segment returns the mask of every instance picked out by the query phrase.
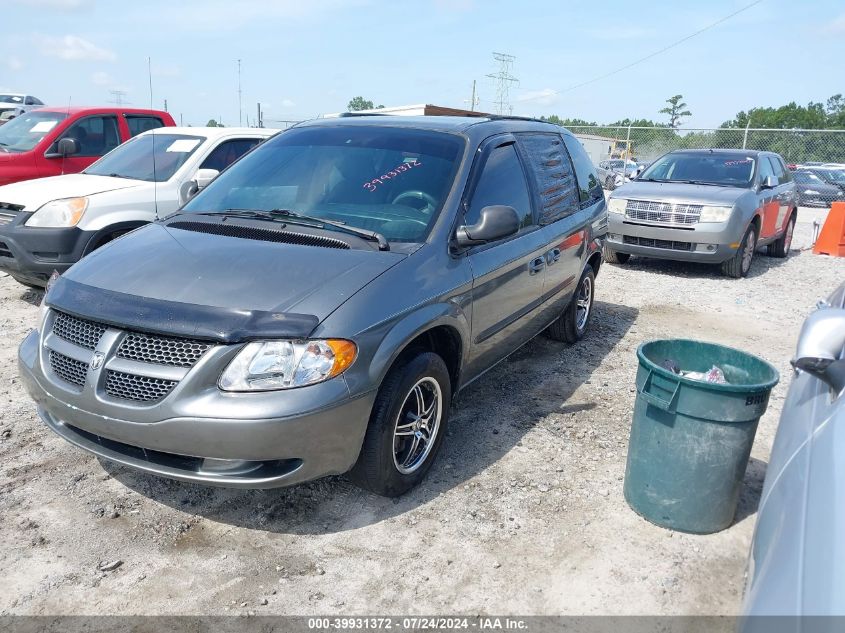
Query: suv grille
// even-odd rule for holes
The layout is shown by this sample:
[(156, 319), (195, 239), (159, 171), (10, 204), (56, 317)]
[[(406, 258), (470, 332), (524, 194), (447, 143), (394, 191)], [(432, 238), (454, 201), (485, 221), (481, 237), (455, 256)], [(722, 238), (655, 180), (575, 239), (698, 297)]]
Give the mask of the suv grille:
[(128, 374), (111, 370), (107, 372), (106, 391), (110, 396), (127, 400), (143, 402), (150, 402), (159, 400), (165, 397), (178, 382), (174, 381)]
[(88, 364), (69, 357), (51, 350), (49, 356), (50, 363), (52, 371), (64, 381), (79, 387), (84, 385), (87, 373)]
[(694, 225), (698, 222), (703, 205), (680, 203), (676, 204), (665, 202), (632, 200), (628, 200), (626, 207), (626, 218), (633, 220), (658, 224), (686, 226)]
[(95, 349), (101, 338), (107, 328), (105, 325), (82, 319), (58, 311), (53, 327), (53, 333), (63, 339), (67, 341), (91, 350)]
[(692, 243), (648, 238), (629, 236), (625, 235), (623, 243), (647, 247), (683, 251), (692, 251)]
[(138, 333), (129, 333), (118, 348), (117, 355), (122, 358), (143, 362), (182, 367), (188, 368), (193, 366), (199, 359), (211, 346), (210, 344), (191, 340), (151, 336)]

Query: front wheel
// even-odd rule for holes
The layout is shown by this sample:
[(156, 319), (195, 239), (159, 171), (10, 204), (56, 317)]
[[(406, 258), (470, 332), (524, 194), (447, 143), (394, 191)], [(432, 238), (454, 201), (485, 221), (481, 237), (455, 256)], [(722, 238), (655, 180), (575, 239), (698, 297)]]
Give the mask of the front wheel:
[(618, 252), (604, 245), (603, 252), (603, 258), (605, 262), (625, 265), (630, 259), (630, 254)]
[(757, 243), (757, 230), (755, 224), (751, 224), (745, 234), (736, 253), (728, 260), (722, 263), (721, 268), (723, 274), (735, 278), (745, 277), (749, 271)]
[(359, 486), (380, 495), (391, 497), (402, 495), (420, 483), (432, 465), (441, 446), (448, 420), (451, 401), (451, 382), (446, 364), (440, 356), (431, 352), (421, 352), (399, 361), (388, 373), (378, 392), (358, 460), (349, 473), (350, 479)]
[(592, 316), (595, 285), (595, 274), (591, 266), (587, 265), (583, 272), (573, 297), (570, 303), (558, 319), (549, 326), (548, 335), (554, 340), (565, 342), (572, 344), (582, 339), (586, 331)]

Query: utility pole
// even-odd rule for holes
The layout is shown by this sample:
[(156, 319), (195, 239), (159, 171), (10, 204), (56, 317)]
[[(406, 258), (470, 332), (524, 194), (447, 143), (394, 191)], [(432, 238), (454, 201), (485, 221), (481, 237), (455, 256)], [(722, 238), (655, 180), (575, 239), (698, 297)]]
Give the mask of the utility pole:
[(183, 116), (181, 112), (179, 115), (180, 125), (180, 127), (183, 126)]
[(167, 112), (168, 112), (168, 104), (167, 99), (164, 99), (164, 111)]
[(241, 59), (237, 59), (238, 69), (238, 92), (239, 114), (239, 126), (242, 126), (242, 101), (241, 78)]
[(474, 111), (476, 106), (480, 102), (476, 96), (476, 80), (473, 80), (472, 85), (472, 94), (470, 102), (470, 111)]
[(257, 104), (257, 127), (259, 128), (263, 128), (263, 119), (261, 107), (261, 103), (259, 101)]
[(515, 57), (509, 54), (493, 52), (493, 57), (499, 64), (499, 72), (486, 75), (488, 77), (496, 80), (496, 113), (500, 115), (508, 115), (512, 113), (512, 106), (510, 105), (509, 94), (511, 84), (517, 84), (519, 80), (510, 73)]

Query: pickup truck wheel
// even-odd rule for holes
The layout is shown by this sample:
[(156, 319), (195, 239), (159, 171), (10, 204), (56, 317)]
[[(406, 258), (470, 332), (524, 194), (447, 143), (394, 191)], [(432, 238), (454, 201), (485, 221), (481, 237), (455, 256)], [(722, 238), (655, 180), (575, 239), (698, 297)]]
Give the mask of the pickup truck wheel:
[(621, 253), (617, 252), (606, 246), (603, 249), (603, 258), (605, 262), (616, 264), (620, 264), (624, 265), (628, 262), (630, 258), (630, 254), (626, 253)]
[(595, 274), (591, 266), (586, 265), (571, 302), (558, 319), (550, 325), (547, 331), (549, 336), (554, 340), (565, 342), (572, 344), (582, 339), (587, 330), (592, 314), (595, 284)]
[(612, 190), (611, 191), (615, 189), (615, 178), (612, 176), (608, 176), (605, 181), (605, 189), (610, 190)]
[(721, 264), (721, 271), (726, 275), (735, 278), (739, 278), (744, 277), (748, 274), (757, 244), (757, 230), (755, 225), (751, 224), (747, 230), (743, 239), (736, 253), (728, 260)]
[(402, 495), (420, 483), (432, 465), (441, 446), (448, 420), (451, 400), (451, 380), (445, 363), (439, 355), (431, 352), (422, 352), (401, 361), (389, 371), (377, 395), (359, 457), (349, 474), (350, 479), (359, 486), (380, 495), (391, 497)]
[(787, 224), (785, 231), (781, 237), (767, 247), (767, 253), (769, 256), (783, 258), (788, 256), (792, 241), (796, 219), (795, 213), (793, 212)]

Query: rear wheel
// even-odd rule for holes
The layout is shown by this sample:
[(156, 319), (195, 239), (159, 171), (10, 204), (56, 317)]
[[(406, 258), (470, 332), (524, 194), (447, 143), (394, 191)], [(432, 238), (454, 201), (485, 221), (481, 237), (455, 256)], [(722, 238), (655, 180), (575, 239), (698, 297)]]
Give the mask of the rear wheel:
[(618, 252), (604, 245), (603, 252), (603, 260), (606, 262), (616, 264), (626, 264), (630, 258), (630, 254)]
[(587, 264), (585, 268), (571, 302), (557, 320), (550, 325), (547, 331), (549, 336), (554, 340), (565, 342), (572, 344), (582, 339), (586, 331), (592, 316), (595, 284), (595, 274), (591, 266)]
[(779, 239), (767, 247), (767, 253), (769, 256), (783, 258), (787, 257), (791, 247), (796, 219), (794, 211), (787, 224), (783, 234)]
[(389, 372), (378, 392), (359, 457), (349, 476), (356, 484), (379, 495), (394, 497), (406, 493), (423, 479), (433, 463), (440, 448), (448, 420), (451, 401), (451, 382), (447, 367), (440, 356), (431, 352), (422, 352), (398, 362)]
[(728, 260), (722, 263), (721, 268), (723, 274), (735, 278), (745, 277), (749, 271), (757, 243), (757, 230), (756, 225), (752, 223), (747, 230), (743, 239), (735, 255)]

